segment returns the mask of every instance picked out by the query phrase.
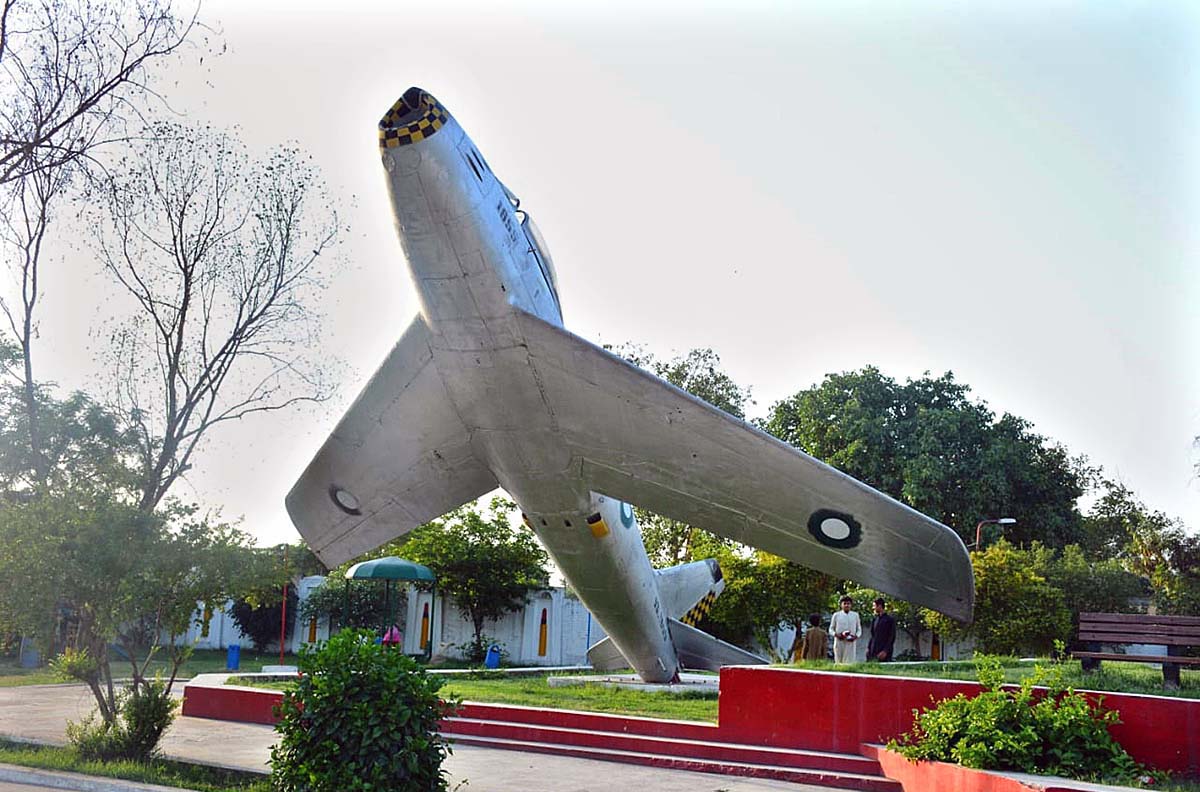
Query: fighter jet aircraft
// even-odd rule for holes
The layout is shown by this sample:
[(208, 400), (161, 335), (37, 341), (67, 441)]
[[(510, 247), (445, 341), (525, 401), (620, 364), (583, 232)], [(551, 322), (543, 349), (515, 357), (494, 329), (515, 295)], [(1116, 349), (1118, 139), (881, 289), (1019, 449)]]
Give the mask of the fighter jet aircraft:
[(588, 653), (596, 666), (631, 665), (645, 681), (672, 681), (681, 667), (713, 667), (759, 659), (691, 627), (724, 586), (718, 565), (710, 560), (655, 572), (646, 554), (631, 504), (968, 621), (974, 601), (973, 573), (964, 545), (954, 531), (563, 329), (554, 262), (528, 211), (500, 180), (464, 130), (432, 95), (413, 86), (388, 110), (378, 125), (380, 151), (401, 244), (420, 299), (421, 310), (290, 492), (286, 506), (300, 533), (323, 561), (333, 566), (402, 535), (500, 486), (512, 496), (565, 578), (609, 636)]

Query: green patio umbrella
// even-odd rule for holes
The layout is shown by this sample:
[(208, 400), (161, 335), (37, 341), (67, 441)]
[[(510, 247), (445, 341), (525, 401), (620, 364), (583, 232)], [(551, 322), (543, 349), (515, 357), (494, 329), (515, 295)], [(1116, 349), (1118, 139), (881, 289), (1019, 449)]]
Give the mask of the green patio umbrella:
[[(385, 607), (390, 620), (392, 616), (391, 607), (391, 589), (392, 581), (422, 581), (434, 583), (436, 578), (432, 570), (425, 566), (397, 557), (384, 557), (358, 563), (350, 567), (345, 573), (346, 585), (346, 612), (348, 616), (350, 599), (349, 592), (350, 580), (383, 580), (385, 584)], [(430, 638), (427, 645), (426, 658), (432, 655), (432, 625), (430, 631)], [(433, 622), (433, 606), (436, 601), (436, 588), (434, 588), (430, 612), (430, 626)], [(383, 627), (385, 634), (390, 625), (386, 623)]]

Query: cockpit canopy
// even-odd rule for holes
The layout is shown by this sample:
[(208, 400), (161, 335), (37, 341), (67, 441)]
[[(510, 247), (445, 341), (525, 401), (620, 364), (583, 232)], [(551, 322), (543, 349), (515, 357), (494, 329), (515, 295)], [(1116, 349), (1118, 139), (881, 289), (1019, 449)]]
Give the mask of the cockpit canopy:
[(553, 262), (544, 239), (535, 223), (527, 212), (523, 212), (523, 219), (521, 224), (546, 278), (557, 302), (557, 277)]
[(520, 199), (501, 183), (501, 187), (514, 209), (521, 218), (520, 222), (526, 238), (530, 246), (530, 250), (536, 258), (544, 278), (548, 285), (552, 296), (561, 311), (561, 306), (557, 290), (557, 275), (548, 247), (540, 231), (527, 211), (520, 208)]

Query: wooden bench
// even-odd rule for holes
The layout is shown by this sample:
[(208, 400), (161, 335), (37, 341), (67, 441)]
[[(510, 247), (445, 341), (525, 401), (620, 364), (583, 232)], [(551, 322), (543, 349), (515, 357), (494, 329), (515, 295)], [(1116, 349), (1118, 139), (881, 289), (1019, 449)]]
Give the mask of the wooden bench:
[[(1178, 688), (1181, 665), (1200, 666), (1200, 657), (1182, 656), (1185, 647), (1200, 647), (1200, 617), (1133, 614), (1081, 613), (1079, 619), (1078, 641), (1089, 651), (1074, 651), (1071, 655), (1081, 660), (1085, 672), (1099, 667), (1101, 660), (1161, 663), (1165, 688)], [(1166, 655), (1125, 654), (1099, 651), (1102, 645), (1118, 645), (1123, 644), (1146, 644), (1167, 645)]]

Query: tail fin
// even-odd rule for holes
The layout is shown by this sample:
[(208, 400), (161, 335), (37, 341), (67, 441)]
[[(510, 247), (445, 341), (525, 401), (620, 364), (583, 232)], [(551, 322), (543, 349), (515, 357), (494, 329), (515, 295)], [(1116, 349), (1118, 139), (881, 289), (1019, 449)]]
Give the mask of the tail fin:
[(679, 619), (685, 623), (693, 626), (703, 618), (725, 586), (720, 566), (714, 558), (657, 570), (655, 574), (661, 603), (668, 618)]
[(675, 618), (668, 621), (671, 637), (676, 649), (681, 665), (686, 668), (718, 671), (722, 666), (735, 665), (768, 664), (767, 659), (720, 640)]
[(612, 671), (627, 668), (631, 665), (624, 657), (609, 637), (605, 637), (588, 648), (587, 659), (594, 669), (598, 671)]

